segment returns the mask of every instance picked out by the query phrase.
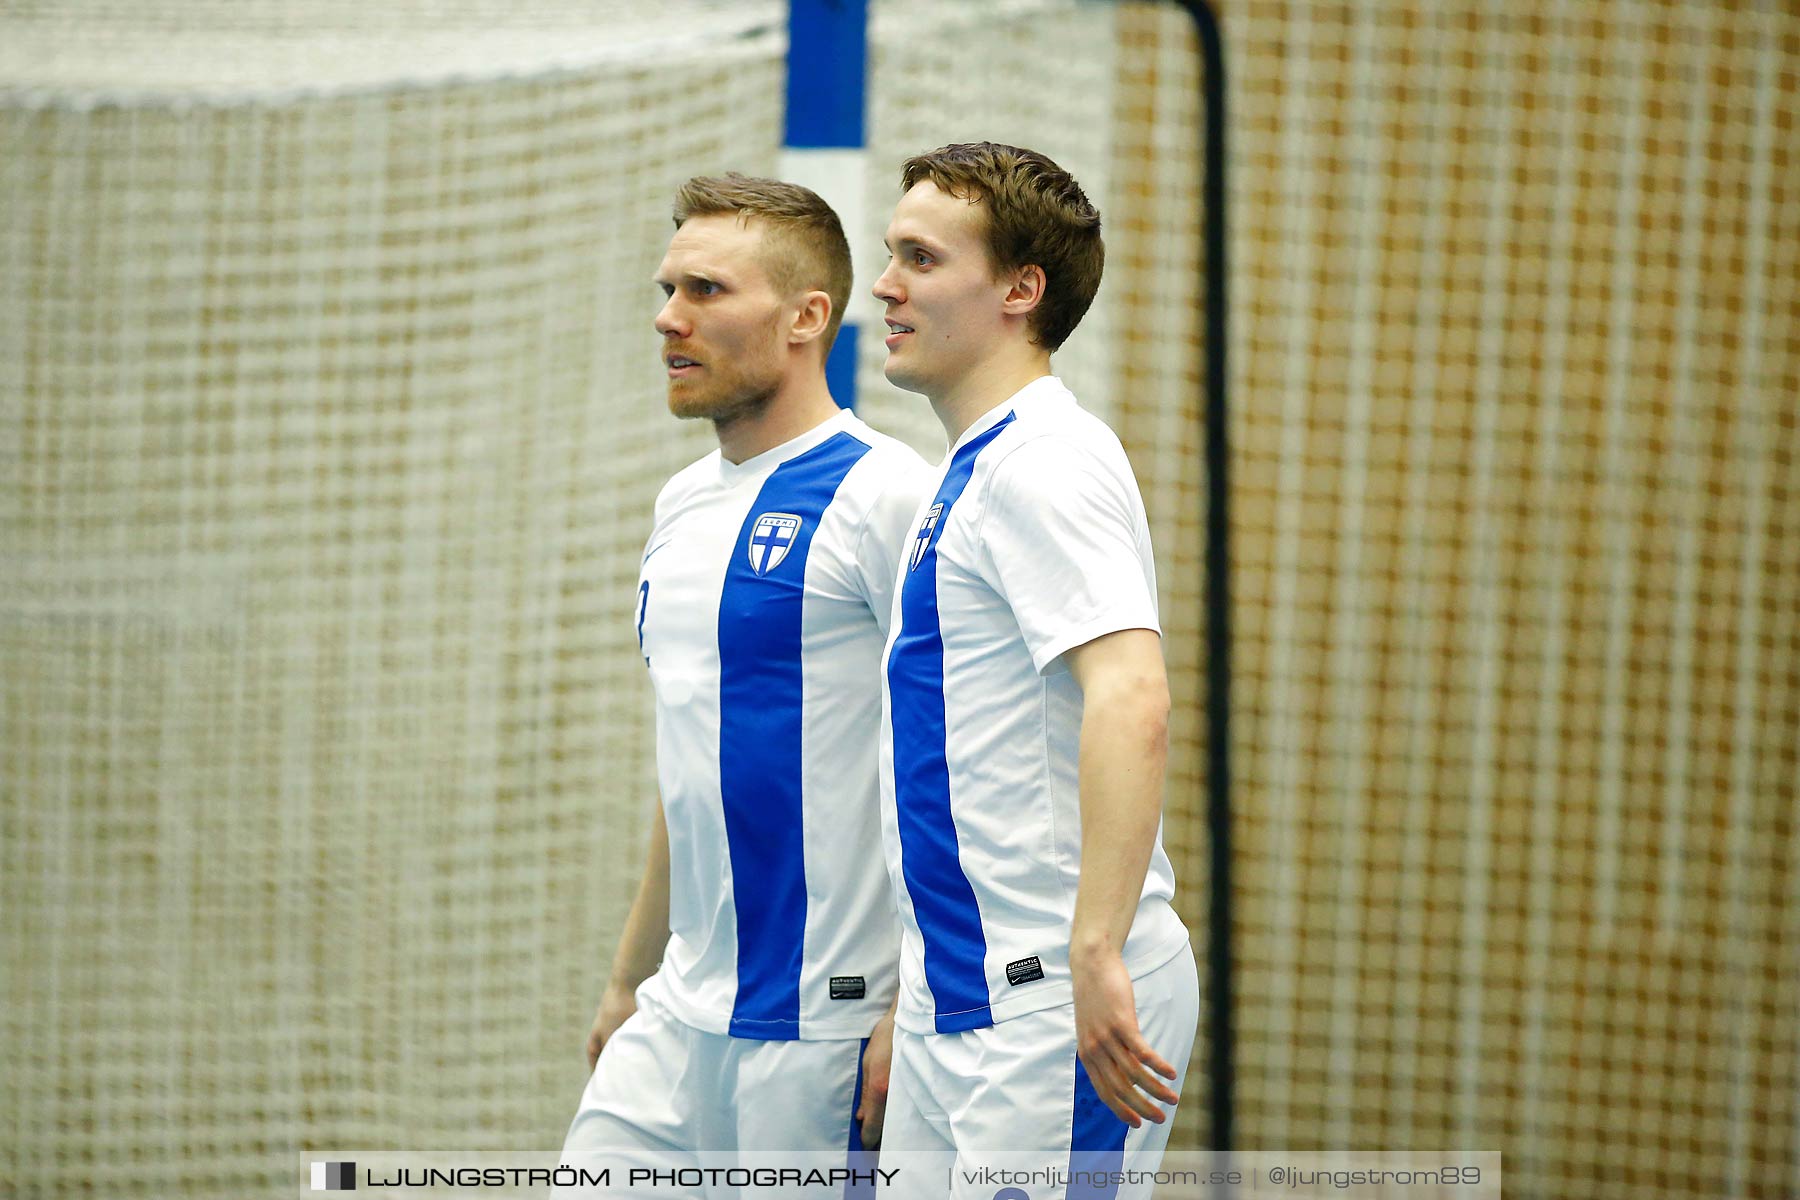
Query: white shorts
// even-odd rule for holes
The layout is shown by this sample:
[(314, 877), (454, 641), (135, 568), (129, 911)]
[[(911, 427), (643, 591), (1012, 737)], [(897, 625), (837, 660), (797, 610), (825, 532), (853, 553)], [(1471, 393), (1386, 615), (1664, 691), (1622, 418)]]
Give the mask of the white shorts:
[[(1158, 1169), (1172, 1124), (1145, 1122), (1133, 1130), (1098, 1099), (1076, 1055), (1073, 1004), (1020, 1015), (967, 1033), (917, 1034), (897, 1030), (882, 1150), (956, 1152), (951, 1196), (993, 1200), (996, 1184), (967, 1179), (963, 1168), (995, 1161), (992, 1155), (1023, 1152), (1036, 1161), (1087, 1173)], [(1181, 1074), (1172, 1085), (1179, 1095), (1199, 1018), (1199, 982), (1192, 951), (1186, 944), (1175, 957), (1132, 982), (1141, 1031), (1151, 1046)], [(885, 1200), (945, 1195), (942, 1175), (929, 1190), (905, 1187), (909, 1173), (903, 1173)], [(1149, 1196), (1151, 1188), (1090, 1191), (1071, 1186), (1067, 1195)], [(1032, 1186), (1027, 1193), (1035, 1200), (1064, 1195), (1059, 1187)]]
[[(681, 1161), (681, 1155), (717, 1151), (830, 1152), (837, 1166), (862, 1151), (859, 1123), (854, 1119), (861, 1083), (861, 1059), (867, 1040), (765, 1041), (704, 1032), (685, 1024), (640, 990), (637, 1010), (605, 1044), (564, 1142), (564, 1162), (595, 1152), (652, 1152), (641, 1156), (602, 1154), (589, 1161), (640, 1162), (664, 1168)], [(646, 1194), (666, 1197), (676, 1194), (665, 1187)], [(606, 1195), (630, 1194), (615, 1183)], [(708, 1187), (702, 1195), (737, 1194)]]

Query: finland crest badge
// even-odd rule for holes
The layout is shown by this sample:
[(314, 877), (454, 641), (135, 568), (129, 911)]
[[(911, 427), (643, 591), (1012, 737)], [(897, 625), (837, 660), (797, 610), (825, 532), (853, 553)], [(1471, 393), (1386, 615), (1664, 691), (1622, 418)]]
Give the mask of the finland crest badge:
[(929, 547), (933, 533), (944, 511), (944, 504), (938, 501), (928, 510), (918, 532), (910, 558), (909, 571), (917, 568)]
[(755, 574), (761, 577), (772, 571), (784, 560), (792, 546), (802, 524), (798, 516), (786, 513), (764, 513), (757, 517), (753, 526), (748, 548), (749, 561)]

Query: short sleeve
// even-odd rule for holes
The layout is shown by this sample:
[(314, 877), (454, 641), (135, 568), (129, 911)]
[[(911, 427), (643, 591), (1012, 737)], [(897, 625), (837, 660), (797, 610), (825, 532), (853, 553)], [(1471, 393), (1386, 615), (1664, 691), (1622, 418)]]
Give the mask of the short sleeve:
[(1160, 633), (1153, 559), (1141, 501), (1128, 467), (1113, 470), (1095, 451), (1062, 438), (1041, 437), (1019, 446), (994, 468), (978, 535), (997, 589), (1011, 607), (1038, 672), (1046, 672), (1068, 650), (1119, 630), (1143, 628)]
[(856, 549), (856, 565), (860, 588), (884, 636), (889, 630), (892, 606), (901, 557), (913, 537), (920, 507), (931, 493), (936, 478), (926, 463), (910, 455), (897, 458), (887, 477), (882, 490), (866, 516)]

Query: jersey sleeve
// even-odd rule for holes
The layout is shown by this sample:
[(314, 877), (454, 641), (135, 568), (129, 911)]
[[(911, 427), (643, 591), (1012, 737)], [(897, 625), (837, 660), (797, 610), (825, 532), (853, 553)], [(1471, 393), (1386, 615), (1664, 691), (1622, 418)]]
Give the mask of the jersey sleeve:
[(1092, 450), (1063, 438), (1041, 437), (1019, 446), (995, 467), (981, 519), (980, 540), (995, 587), (1011, 607), (1038, 672), (1048, 672), (1064, 652), (1110, 633), (1139, 627), (1161, 633), (1148, 529), (1134, 478), (1108, 468)]
[(904, 458), (898, 456), (881, 492), (866, 515), (855, 552), (859, 587), (884, 636), (889, 632), (892, 604), (901, 559), (909, 547), (919, 510), (934, 485), (933, 471), (921, 460), (908, 452)]

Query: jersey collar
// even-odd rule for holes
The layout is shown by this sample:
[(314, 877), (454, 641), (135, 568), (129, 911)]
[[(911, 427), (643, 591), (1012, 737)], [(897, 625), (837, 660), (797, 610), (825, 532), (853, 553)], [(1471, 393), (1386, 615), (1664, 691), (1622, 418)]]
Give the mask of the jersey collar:
[(767, 473), (784, 462), (810, 450), (835, 434), (849, 428), (855, 416), (847, 409), (839, 409), (837, 414), (790, 440), (741, 462), (734, 464), (724, 459), (722, 453), (715, 450), (714, 457), (719, 469), (719, 478), (728, 486)]
[(1059, 378), (1053, 375), (1045, 375), (1032, 380), (1002, 402), (975, 419), (949, 450), (952, 455), (963, 446), (986, 431), (1023, 404), (1035, 406), (1047, 402), (1059, 400), (1073, 401), (1073, 396)]

